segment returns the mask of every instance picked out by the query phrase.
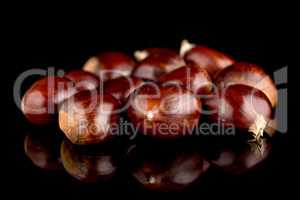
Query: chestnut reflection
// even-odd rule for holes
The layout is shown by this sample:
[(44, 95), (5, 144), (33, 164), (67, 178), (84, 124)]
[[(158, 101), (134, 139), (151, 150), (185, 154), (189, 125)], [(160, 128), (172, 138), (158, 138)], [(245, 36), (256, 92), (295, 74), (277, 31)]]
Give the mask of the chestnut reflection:
[(116, 172), (117, 166), (116, 156), (108, 149), (103, 148), (100, 146), (78, 146), (74, 145), (66, 139), (61, 143), (61, 157), (62, 163), (66, 171), (73, 177), (81, 181), (85, 182), (89, 182), (106, 181), (112, 178)]
[(162, 144), (147, 143), (145, 144), (136, 144), (130, 147), (127, 153), (130, 171), (135, 179), (146, 188), (151, 190), (168, 191), (180, 190), (195, 182), (209, 167), (209, 163), (197, 151), (182, 145)]
[(269, 155), (271, 151), (271, 142), (264, 138), (258, 142), (243, 143), (232, 145), (228, 145), (218, 152), (218, 154), (215, 159), (212, 160), (212, 164), (213, 164), (226, 172), (234, 174), (242, 174), (251, 170), (255, 168), (259, 164), (263, 162)]
[(34, 165), (42, 169), (47, 170), (58, 170), (62, 168), (61, 166), (60, 159), (59, 149), (60, 145), (60, 140), (57, 136), (57, 134), (51, 131), (44, 131), (42, 132), (32, 132), (28, 133), (25, 137), (24, 144), (24, 148), (26, 156), (31, 160)]

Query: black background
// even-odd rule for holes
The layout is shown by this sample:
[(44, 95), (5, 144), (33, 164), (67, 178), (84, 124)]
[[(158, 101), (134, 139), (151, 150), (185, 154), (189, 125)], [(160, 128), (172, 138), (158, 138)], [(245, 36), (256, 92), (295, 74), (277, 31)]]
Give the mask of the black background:
[[(244, 60), (260, 64), (270, 73), (277, 69), (290, 64), (290, 59), (291, 31), (286, 23), (287, 19), (282, 17), (279, 11), (272, 15), (259, 9), (253, 10), (227, 11), (232, 15), (227, 19), (227, 12), (223, 13), (213, 10), (208, 13), (203, 13), (201, 9), (174, 13), (169, 16), (168, 7), (157, 14), (154, 9), (147, 13), (140, 9), (133, 13), (125, 8), (121, 14), (119, 10), (111, 10), (100, 15), (102, 9), (92, 15), (91, 19), (82, 19), (85, 13), (77, 12), (75, 16), (66, 14), (62, 16), (63, 10), (58, 13), (52, 10), (45, 13), (43, 9), (31, 15), (25, 12), (8, 23), (9, 30), (8, 37), (9, 47), (7, 51), (9, 60), (7, 81), (9, 81), (8, 94), (12, 99), (12, 84), (16, 77), (26, 69), (53, 66), (67, 70), (75, 68), (80, 68), (87, 58), (101, 51), (118, 50), (130, 53), (137, 49), (154, 46), (178, 48), (183, 38), (221, 50), (240, 60)], [(100, 195), (105, 191), (123, 194), (138, 192), (151, 193), (140, 188), (130, 187), (129, 180), (124, 180), (104, 186), (100, 185), (88, 185), (80, 184), (65, 174), (61, 173), (46, 173), (30, 165), (30, 161), (23, 154), (23, 141), (26, 125), (22, 115), (10, 98), (10, 103), (14, 112), (6, 112), (11, 115), (13, 124), (6, 143), (4, 153), (9, 157), (4, 165), (11, 169), (7, 172), (8, 178), (8, 184), (13, 190), (22, 191), (22, 195), (39, 197), (59, 191), (64, 191), (67, 196), (71, 193)], [(296, 169), (294, 151), (290, 133), (284, 136), (280, 135), (274, 139), (275, 148), (273, 153), (263, 166), (255, 172), (239, 178), (211, 175), (204, 178), (204, 182), (183, 191), (183, 193), (196, 193), (201, 196), (216, 197), (238, 197), (242, 195), (258, 197), (263, 194), (267, 196), (276, 194), (290, 195), (292, 190), (290, 179), (296, 178)], [(23, 88), (28, 87), (29, 81)], [(132, 15), (129, 20), (128, 15)], [(42, 194), (37, 194), (38, 190)]]

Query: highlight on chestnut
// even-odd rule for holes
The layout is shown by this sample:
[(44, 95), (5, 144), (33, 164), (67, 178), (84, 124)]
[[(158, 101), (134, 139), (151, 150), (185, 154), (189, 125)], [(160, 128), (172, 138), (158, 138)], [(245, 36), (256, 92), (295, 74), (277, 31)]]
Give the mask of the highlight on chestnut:
[(273, 109), (277, 104), (278, 93), (277, 95), (277, 89), (274, 82), (271, 78), (263, 69), (263, 68), (255, 64), (250, 63), (246, 62), (238, 62), (234, 64), (221, 71), (220, 72), (216, 77), (214, 81), (217, 86), (220, 87), (227, 87), (231, 85), (237, 84), (241, 84), (250, 86), (260, 90), (266, 95), (272, 105)]
[(74, 82), (77, 89), (80, 90), (92, 90), (98, 88), (100, 84), (100, 80), (99, 77), (89, 72), (88, 72), (81, 70), (72, 70), (67, 73), (66, 73), (64, 77)]
[(174, 70), (167, 74), (163, 75), (159, 77), (159, 82), (163, 84), (172, 83), (177, 83), (183, 85), (193, 92), (194, 94), (199, 95), (208, 95), (212, 92), (213, 88), (213, 84), (211, 79), (209, 75), (205, 69), (199, 67), (194, 64), (189, 64), (185, 66), (183, 66)]
[(201, 45), (199, 45), (193, 44), (186, 40), (183, 40), (181, 44), (180, 50), (180, 54), (184, 59), (186, 63), (193, 63), (206, 70), (210, 75), (213, 78), (222, 70), (236, 62), (231, 56), (227, 55), (224, 53), (208, 47)]
[(26, 118), (30, 123), (38, 125), (45, 125), (50, 124), (56, 121), (57, 117), (57, 113), (58, 107), (63, 101), (78, 92), (75, 86), (74, 82), (71, 81), (65, 78), (58, 77), (54, 77), (45, 77), (40, 79), (33, 84), (25, 93), (22, 99), (21, 104), (21, 109)]
[(130, 76), (135, 66), (135, 62), (131, 57), (124, 53), (120, 52), (105, 52), (100, 54), (99, 54), (88, 59), (84, 65), (83, 70), (94, 74), (98, 76), (99, 76), (100, 79), (104, 81), (109, 79), (113, 79), (122, 76)]
[(126, 103), (126, 101), (128, 97), (131, 93), (145, 83), (144, 82), (142, 79), (141, 79), (133, 77), (126, 77), (122, 76), (124, 77), (119, 77), (114, 79), (108, 80), (103, 83), (104, 84), (103, 89), (104, 92), (110, 94), (120, 101), (122, 104)]
[(113, 136), (111, 132), (112, 127), (117, 125), (119, 119), (119, 115), (116, 111), (120, 105), (119, 101), (109, 94), (102, 94), (98, 91), (90, 91), (86, 90), (77, 93), (73, 97), (68, 99), (61, 104), (59, 111), (59, 126), (66, 136), (72, 143), (80, 145), (89, 144), (101, 143), (107, 140)]
[(129, 96), (129, 106), (127, 111), (127, 115), (129, 119), (133, 124), (141, 133), (155, 137), (162, 138), (172, 138), (182, 136), (186, 134), (191, 134), (192, 130), (196, 127), (200, 119), (201, 107), (201, 101), (193, 93), (193, 92), (180, 85), (176, 84), (159, 85), (150, 82), (143, 85)]
[(268, 122), (272, 116), (272, 108), (271, 103), (265, 94), (261, 91), (248, 85), (236, 84), (226, 87), (220, 88), (216, 91), (212, 97), (203, 101), (205, 108), (211, 113), (208, 113), (208, 117), (211, 121), (216, 122), (221, 120), (223, 124), (228, 125), (234, 125), (235, 128), (244, 134), (251, 136), (256, 140), (259, 140), (263, 135)]
[[(182, 58), (181, 58), (177, 52), (169, 49), (157, 48), (149, 48), (151, 49), (146, 49), (140, 52), (141, 53), (136, 52), (135, 55), (139, 61), (136, 67), (133, 72), (132, 76), (146, 80), (157, 81), (161, 75), (167, 74), (168, 73), (186, 64)], [(146, 54), (142, 56), (139, 55), (142, 54)]]

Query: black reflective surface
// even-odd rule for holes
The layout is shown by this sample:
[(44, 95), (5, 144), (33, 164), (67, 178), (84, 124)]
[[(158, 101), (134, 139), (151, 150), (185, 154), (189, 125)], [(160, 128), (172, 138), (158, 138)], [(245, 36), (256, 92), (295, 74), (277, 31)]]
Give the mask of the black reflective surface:
[(232, 187), (239, 187), (243, 184), (250, 189), (254, 183), (261, 187), (265, 184), (270, 184), (275, 175), (280, 176), (282, 172), (277, 170), (282, 166), (286, 159), (282, 153), (287, 150), (281, 150), (285, 137), (278, 136), (274, 138), (264, 138), (260, 144), (246, 142), (240, 138), (215, 136), (198, 136), (182, 138), (175, 140), (156, 140), (143, 136), (131, 140), (124, 136), (103, 144), (83, 146), (73, 145), (56, 126), (45, 128), (31, 126), (24, 121), (22, 127), (17, 134), (18, 141), (16, 148), (16, 169), (17, 179), (27, 187), (37, 187), (44, 186), (59, 189), (63, 188), (70, 189), (79, 187), (79, 191), (88, 189), (97, 191), (144, 192), (182, 192), (201, 191), (205, 193), (217, 186), (221, 190)]

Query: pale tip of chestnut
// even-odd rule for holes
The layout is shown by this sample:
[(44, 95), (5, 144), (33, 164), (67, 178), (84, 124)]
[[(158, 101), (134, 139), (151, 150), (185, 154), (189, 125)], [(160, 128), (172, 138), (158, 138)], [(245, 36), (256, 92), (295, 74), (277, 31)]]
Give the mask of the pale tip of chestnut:
[(185, 54), (187, 52), (192, 49), (192, 48), (196, 46), (195, 44), (189, 42), (189, 41), (185, 39), (183, 40), (182, 40), (180, 48), (180, 57), (183, 57)]
[(146, 118), (148, 121), (152, 121), (154, 116), (153, 112), (150, 111), (146, 113)]
[(76, 144), (78, 141), (79, 143), (79, 138), (78, 136), (80, 132), (81, 131), (77, 128), (79, 127), (75, 120), (72, 116), (73, 115), (66, 113), (68, 112), (62, 111), (60, 112), (59, 113), (59, 125), (60, 129), (64, 132), (67, 138), (71, 141)]
[(148, 182), (151, 184), (153, 184), (157, 183), (156, 177), (151, 175), (150, 176)]
[(94, 57), (89, 58), (84, 65), (83, 68), (84, 71), (89, 72), (95, 74), (97, 74), (99, 67), (99, 61), (97, 57), (93, 56)]
[(134, 52), (134, 56), (137, 61), (141, 61), (145, 59), (149, 56), (149, 53), (145, 50), (138, 50)]
[(129, 71), (116, 71), (119, 72), (120, 75), (125, 77), (129, 77), (131, 74), (131, 72)]
[(263, 136), (264, 130), (267, 124), (267, 122), (262, 115), (258, 114), (256, 117), (256, 118), (253, 124), (250, 126), (248, 131), (252, 133), (255, 138), (259, 138)]

